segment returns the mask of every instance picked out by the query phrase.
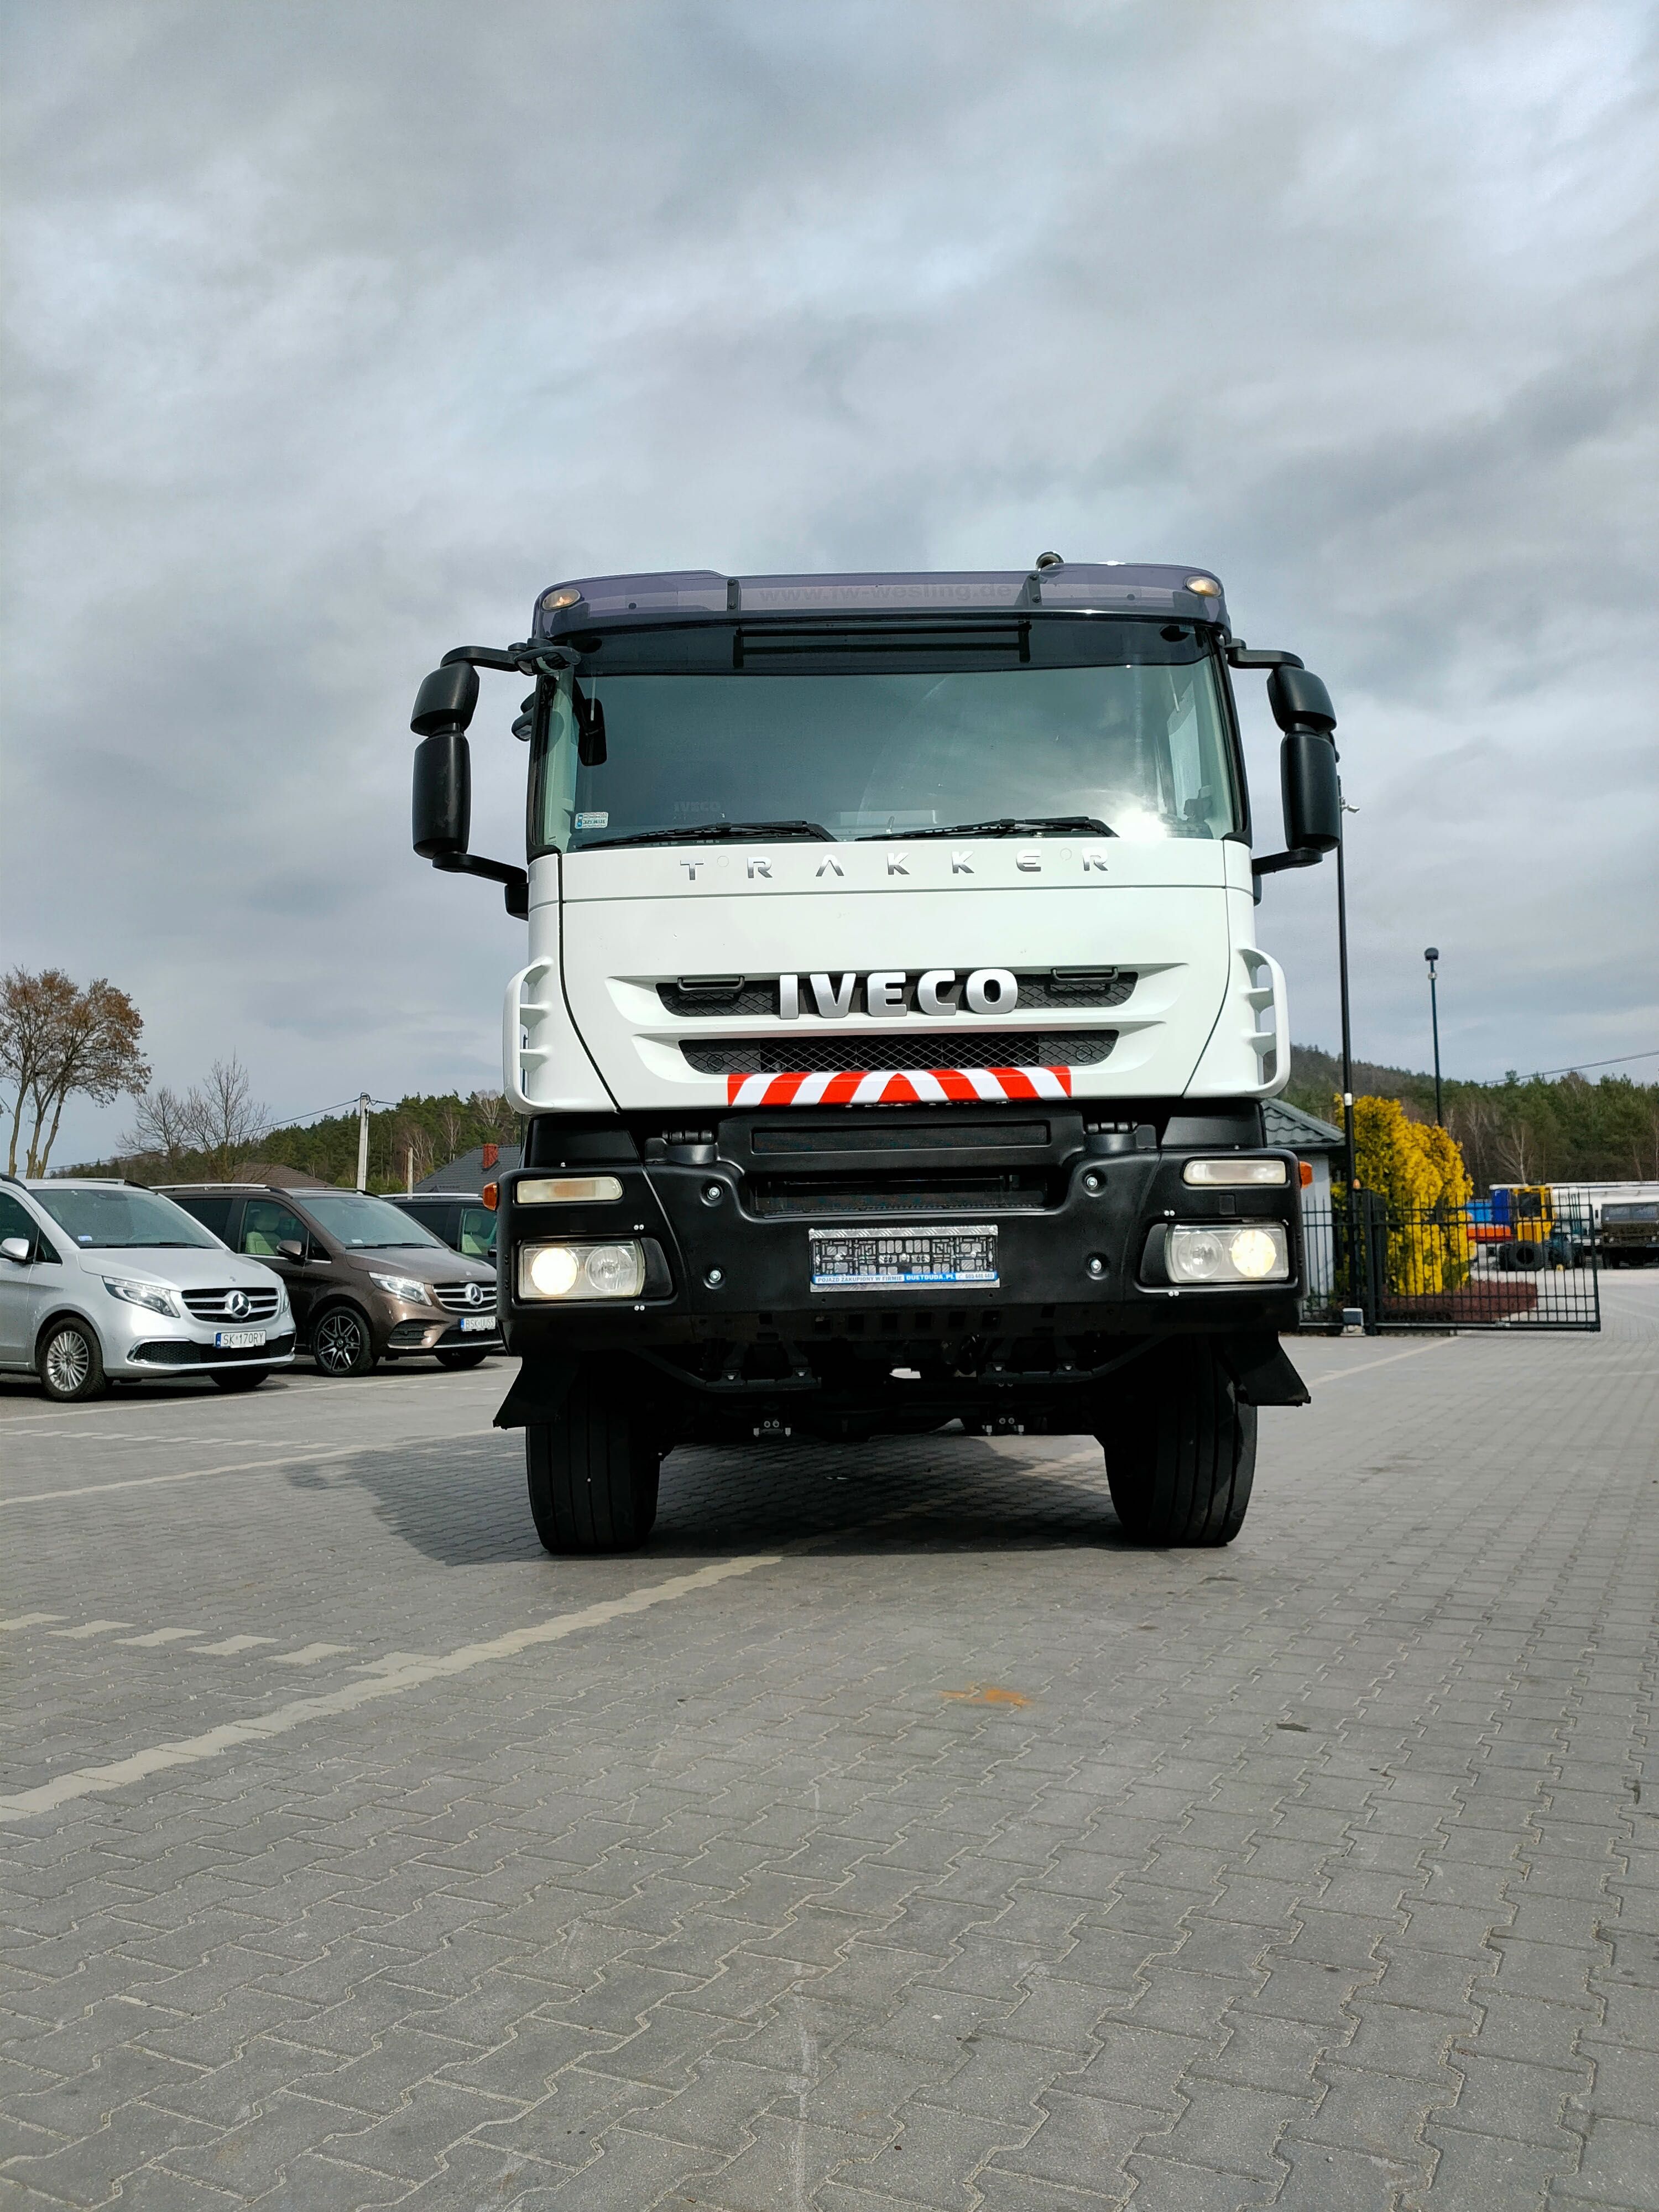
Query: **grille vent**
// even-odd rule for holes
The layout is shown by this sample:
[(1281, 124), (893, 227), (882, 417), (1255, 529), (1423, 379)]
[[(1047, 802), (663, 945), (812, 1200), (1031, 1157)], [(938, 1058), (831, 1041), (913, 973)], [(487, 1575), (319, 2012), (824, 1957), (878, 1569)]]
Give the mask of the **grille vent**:
[(963, 1030), (947, 1035), (933, 1029), (925, 1035), (895, 1033), (775, 1037), (681, 1042), (682, 1054), (691, 1070), (704, 1075), (931, 1070), (942, 1067), (984, 1068), (1029, 1066), (1096, 1066), (1108, 1058), (1118, 1033), (1104, 1029), (1043, 1033)]
[(493, 1283), (483, 1283), (478, 1285), (482, 1296), (476, 1304), (467, 1296), (469, 1285), (463, 1284), (447, 1284), (433, 1285), (434, 1295), (441, 1304), (448, 1310), (462, 1313), (493, 1314), (497, 1307), (496, 1285)]
[(235, 1292), (230, 1289), (185, 1291), (181, 1294), (188, 1312), (201, 1320), (248, 1322), (268, 1320), (276, 1315), (282, 1298), (277, 1290), (253, 1288), (243, 1292), (248, 1303), (244, 1311), (233, 1315), (228, 1303)]

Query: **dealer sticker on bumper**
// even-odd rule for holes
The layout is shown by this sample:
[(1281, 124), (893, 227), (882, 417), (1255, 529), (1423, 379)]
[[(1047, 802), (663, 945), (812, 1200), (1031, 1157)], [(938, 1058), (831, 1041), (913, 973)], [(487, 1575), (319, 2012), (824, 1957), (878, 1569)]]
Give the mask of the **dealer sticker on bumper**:
[(267, 1342), (267, 1333), (261, 1329), (222, 1330), (216, 1332), (214, 1340), (216, 1348), (228, 1350), (245, 1350), (263, 1347)]
[(812, 1291), (947, 1287), (994, 1287), (998, 1283), (995, 1226), (810, 1231)]

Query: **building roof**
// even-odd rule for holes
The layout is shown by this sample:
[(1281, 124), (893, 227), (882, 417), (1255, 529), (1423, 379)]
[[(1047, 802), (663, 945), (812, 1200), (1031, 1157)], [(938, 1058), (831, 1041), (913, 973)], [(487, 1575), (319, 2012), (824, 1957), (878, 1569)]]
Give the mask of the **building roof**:
[(1271, 1098), (1264, 1102), (1264, 1122), (1267, 1144), (1290, 1148), (1299, 1153), (1328, 1153), (1342, 1151), (1346, 1141), (1342, 1130), (1280, 1099)]
[(254, 1161), (242, 1164), (234, 1168), (229, 1179), (232, 1183), (300, 1190), (332, 1188), (325, 1179), (308, 1171), (279, 1164)]
[(500, 1173), (516, 1169), (521, 1164), (521, 1147), (500, 1145), (495, 1160), (486, 1168), (483, 1158), (485, 1147), (474, 1147), (415, 1184), (416, 1194), (480, 1195), (487, 1181), (494, 1180)]

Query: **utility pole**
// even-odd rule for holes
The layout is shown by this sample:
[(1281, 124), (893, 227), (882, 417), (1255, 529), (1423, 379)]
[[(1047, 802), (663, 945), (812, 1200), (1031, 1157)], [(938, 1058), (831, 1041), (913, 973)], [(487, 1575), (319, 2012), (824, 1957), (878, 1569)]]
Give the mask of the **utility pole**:
[(1424, 956), (1428, 966), (1428, 975), (1431, 992), (1435, 1095), (1435, 1118), (1437, 1126), (1443, 1127), (1444, 1121), (1443, 1108), (1441, 1061), (1437, 1018), (1437, 960), (1440, 956), (1437, 947), (1431, 946), (1425, 949)]
[(1343, 1118), (1344, 1121), (1348, 1299), (1351, 1306), (1361, 1305), (1358, 1273), (1355, 1135), (1345, 860), (1346, 814), (1358, 811), (1341, 799), (1340, 784), (1339, 839), (1336, 846)]
[(370, 1095), (366, 1092), (360, 1094), (358, 1102), (359, 1134), (356, 1188), (360, 1192), (366, 1191), (368, 1160), (368, 1118), (371, 1102)]

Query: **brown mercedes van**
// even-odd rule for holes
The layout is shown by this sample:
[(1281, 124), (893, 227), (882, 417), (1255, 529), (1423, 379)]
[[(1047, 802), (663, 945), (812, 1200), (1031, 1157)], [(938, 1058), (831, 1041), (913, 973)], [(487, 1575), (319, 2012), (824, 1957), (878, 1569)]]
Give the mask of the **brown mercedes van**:
[(457, 1254), (411, 1216), (379, 1197), (339, 1188), (198, 1184), (166, 1187), (166, 1194), (229, 1247), (276, 1271), (287, 1285), (300, 1343), (325, 1376), (345, 1376), (366, 1374), (380, 1359), (430, 1354), (447, 1368), (471, 1368), (501, 1348), (495, 1269)]

